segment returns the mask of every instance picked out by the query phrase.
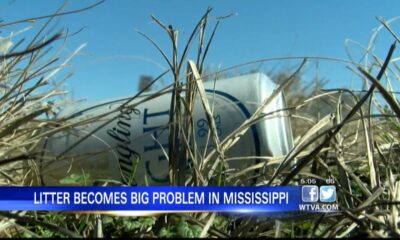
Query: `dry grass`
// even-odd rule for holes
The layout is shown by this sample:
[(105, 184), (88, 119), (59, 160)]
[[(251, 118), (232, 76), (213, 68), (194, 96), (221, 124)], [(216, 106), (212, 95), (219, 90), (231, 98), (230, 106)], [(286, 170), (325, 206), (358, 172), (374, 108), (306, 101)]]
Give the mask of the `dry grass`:
[[(400, 108), (397, 98), (382, 83), (383, 79), (392, 84), (400, 79), (399, 67), (393, 59), (395, 44), (389, 46), (387, 55), (383, 60), (372, 54), (370, 45), (366, 53), (373, 56), (373, 62), (368, 62), (363, 65), (350, 61), (342, 61), (371, 86), (364, 92), (355, 92), (350, 89), (316, 89), (308, 94), (299, 94), (298, 89), (292, 87), (310, 61), (338, 61), (334, 59), (299, 58), (301, 62), (296, 69), (278, 79), (279, 87), (264, 101), (250, 118), (223, 140), (218, 137), (212, 106), (204, 90), (203, 79), (215, 79), (229, 69), (211, 73), (204, 73), (204, 62), (219, 24), (225, 17), (218, 18), (209, 39), (205, 39), (206, 28), (209, 24), (211, 8), (207, 10), (195, 27), (180, 56), (178, 54), (178, 31), (169, 27), (152, 15), (153, 20), (168, 34), (173, 46), (172, 56), (168, 57), (152, 38), (141, 32), (158, 50), (170, 67), (173, 84), (138, 102), (134, 101), (143, 91), (129, 99), (117, 109), (85, 120), (48, 118), (56, 106), (61, 105), (55, 97), (64, 93), (57, 88), (47, 87), (54, 79), (55, 74), (64, 67), (70, 58), (60, 62), (57, 56), (49, 56), (48, 48), (65, 36), (61, 33), (49, 37), (42, 34), (44, 29), (56, 17), (62, 14), (61, 9), (54, 15), (46, 17), (43, 29), (24, 47), (22, 42), (2, 53), (0, 73), (1, 88), (0, 101), (1, 116), (0, 127), (0, 184), (4, 186), (40, 183), (40, 169), (36, 165), (41, 142), (50, 136), (77, 126), (101, 120), (125, 107), (131, 108), (164, 94), (172, 92), (171, 110), (169, 120), (169, 149), (164, 150), (170, 166), (170, 184), (175, 185), (201, 186), (246, 183), (250, 173), (259, 168), (263, 174), (257, 185), (289, 185), (298, 183), (299, 178), (315, 178), (320, 185), (328, 177), (335, 179), (341, 213), (299, 216), (288, 219), (277, 220), (253, 216), (249, 217), (235, 218), (213, 213), (177, 214), (141, 218), (62, 214), (58, 213), (43, 214), (36, 212), (3, 212), (0, 221), (1, 236), (65, 236), (82, 237), (121, 236), (148, 237), (156, 236), (217, 237), (344, 237), (365, 235), (373, 237), (400, 237), (399, 211), (400, 197), (399, 167), (396, 161), (399, 157), (399, 126)], [(294, 147), (287, 156), (253, 156), (226, 158), (225, 154), (253, 124), (264, 120), (271, 115), (262, 113), (266, 106), (280, 91), (285, 91), (288, 98), (288, 107), (281, 112), (291, 115), (296, 140)], [(205, 155), (199, 154), (196, 147), (193, 118), (195, 101), (201, 101), (210, 128), (208, 136), (215, 146)], [(261, 160), (258, 164), (236, 171), (230, 171), (228, 162), (237, 159), (246, 160), (255, 158)], [(107, 122), (90, 132), (73, 146), (54, 158), (42, 159), (46, 161), (60, 161), (72, 148), (116, 118), (107, 118)], [(392, 34), (396, 42), (400, 41), (390, 26), (391, 21), (381, 21), (382, 27)], [(248, 64), (286, 60), (282, 58), (258, 60)], [(195, 37), (199, 37), (197, 49), (191, 50)], [(189, 174), (186, 166), (190, 158), (193, 166)], [(165, 72), (151, 83), (153, 83), (169, 72)], [(178, 147), (180, 142), (184, 143), (182, 148)], [(379, 72), (375, 77), (371, 72)]]

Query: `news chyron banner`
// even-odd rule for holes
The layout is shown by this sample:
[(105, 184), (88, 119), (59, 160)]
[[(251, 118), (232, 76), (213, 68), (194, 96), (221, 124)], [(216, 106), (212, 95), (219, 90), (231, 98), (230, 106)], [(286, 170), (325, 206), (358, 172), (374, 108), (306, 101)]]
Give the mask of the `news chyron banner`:
[(118, 212), (122, 214), (127, 211), (132, 215), (147, 215), (153, 213), (184, 212), (224, 212), (265, 214), (299, 212), (332, 212), (339, 211), (336, 196), (336, 190), (334, 185), (318, 186), (312, 185), (304, 186), (264, 187), (143, 187), (0, 187), (0, 210), (66, 211), (81, 212)]

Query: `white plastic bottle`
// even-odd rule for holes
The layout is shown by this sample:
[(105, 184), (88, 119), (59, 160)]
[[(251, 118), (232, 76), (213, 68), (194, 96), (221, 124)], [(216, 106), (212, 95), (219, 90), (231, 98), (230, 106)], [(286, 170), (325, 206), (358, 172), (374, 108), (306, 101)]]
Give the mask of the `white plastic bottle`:
[[(86, 174), (92, 179), (112, 179), (126, 183), (134, 183), (138, 185), (169, 185), (168, 179), (169, 165), (165, 155), (168, 151), (168, 125), (171, 94), (166, 94), (140, 104), (133, 109), (125, 108), (95, 122), (81, 126), (59, 133), (48, 139), (45, 145), (43, 158), (37, 160), (43, 185), (62, 185), (62, 179), (73, 174)], [(277, 86), (265, 74), (256, 73), (216, 81), (214, 90), (214, 81), (204, 83), (215, 121), (219, 137), (221, 141), (250, 117), (265, 99), (269, 97)], [(289, 118), (283, 116), (284, 112), (278, 111), (250, 128), (233, 147), (225, 153), (225, 158), (251, 156), (278, 156), (287, 154), (292, 147), (292, 132)], [(90, 104), (86, 103), (68, 107), (59, 113), (59, 117), (65, 117), (74, 116), (74, 121), (80, 121), (106, 112), (121, 106), (129, 98), (120, 98), (113, 100)], [(194, 123), (195, 127), (197, 150), (201, 156), (213, 148), (213, 141), (210, 136), (208, 140), (208, 125), (201, 101), (197, 97), (195, 106)], [(96, 132), (65, 154), (61, 160), (49, 161), (53, 157), (58, 155), (70, 147), (80, 139), (114, 116), (118, 117)], [(264, 113), (274, 112), (286, 107), (283, 94), (281, 92), (265, 109)], [(229, 167), (235, 170), (244, 169), (260, 160), (249, 160), (229, 161)], [(137, 102), (154, 93), (146, 93), (136, 99), (131, 103)], [(134, 177), (132, 173), (136, 160), (138, 164)]]

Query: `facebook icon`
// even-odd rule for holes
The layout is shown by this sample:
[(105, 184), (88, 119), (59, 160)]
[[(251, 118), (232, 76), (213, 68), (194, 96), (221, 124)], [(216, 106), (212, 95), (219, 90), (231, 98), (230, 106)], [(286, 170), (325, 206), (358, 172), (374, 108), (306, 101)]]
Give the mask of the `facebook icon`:
[(311, 185), (309, 186), (302, 186), (302, 201), (305, 202), (317, 202), (318, 200), (318, 187), (316, 186)]

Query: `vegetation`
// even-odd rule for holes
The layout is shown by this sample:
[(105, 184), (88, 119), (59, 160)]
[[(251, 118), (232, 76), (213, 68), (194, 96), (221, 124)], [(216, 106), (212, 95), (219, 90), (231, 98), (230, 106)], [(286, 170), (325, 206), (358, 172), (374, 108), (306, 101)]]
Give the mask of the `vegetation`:
[[(312, 83), (312, 89), (303, 83), (301, 73), (314, 61), (330, 61), (326, 59), (300, 59), (295, 69), (275, 74), (274, 78), (279, 84), (279, 90), (286, 91), (288, 106), (287, 110), (293, 120), (295, 133), (295, 146), (287, 156), (267, 157), (259, 164), (252, 167), (262, 170), (275, 169), (273, 176), (267, 176), (257, 184), (274, 186), (298, 183), (300, 178), (315, 178), (320, 185), (327, 177), (334, 179), (342, 212), (316, 215), (309, 214), (280, 220), (251, 216), (234, 217), (215, 213), (170, 214), (146, 217), (129, 217), (94, 214), (26, 212), (0, 212), (0, 236), (5, 237), (257, 237), (349, 237), (358, 236), (385, 237), (400, 237), (399, 217), (400, 189), (399, 168), (396, 161), (399, 157), (400, 107), (398, 100), (389, 87), (399, 80), (400, 69), (393, 57), (399, 39), (387, 23), (380, 20), (381, 26), (377, 31), (386, 30), (393, 34), (394, 44), (388, 47), (387, 55), (382, 59), (372, 53), (372, 45), (367, 47), (365, 64), (342, 60), (343, 65), (351, 68), (369, 87), (362, 93), (347, 89), (323, 89), (324, 82), (317, 78)], [(65, 31), (46, 36), (44, 30), (54, 18), (66, 14), (61, 8), (54, 15), (9, 23), (0, 23), (0, 27), (15, 26), (22, 22), (45, 20), (43, 26), (29, 42), (24, 39), (12, 45), (10, 41), (2, 39), (1, 45), (0, 90), (0, 139), (0, 185), (5, 186), (30, 185), (40, 183), (36, 158), (40, 157), (39, 146), (47, 137), (76, 125), (98, 120), (101, 116), (78, 123), (52, 117), (52, 112), (63, 105), (59, 84), (64, 79), (56, 79), (55, 74), (64, 68), (71, 58), (60, 62), (58, 56), (50, 56), (53, 52), (49, 47), (70, 36)], [(265, 118), (262, 111), (258, 111), (226, 139), (219, 139), (211, 112), (201, 79), (216, 79), (223, 74), (251, 64), (285, 59), (265, 59), (213, 72), (205, 70), (204, 64), (220, 22), (228, 17), (216, 18), (216, 23), (207, 40), (206, 30), (209, 23), (211, 9), (207, 9), (190, 36), (183, 49), (178, 48), (178, 31), (152, 16), (153, 20), (168, 34), (173, 46), (172, 56), (168, 57), (152, 38), (141, 32), (159, 51), (168, 64), (174, 81), (169, 122), (169, 148), (166, 154), (170, 160), (170, 181), (172, 185), (208, 186), (211, 180), (208, 174), (211, 170), (218, 175), (217, 185), (228, 184), (232, 177), (223, 164), (224, 152), (234, 146), (234, 141), (247, 131), (250, 125)], [(194, 141), (193, 107), (195, 95), (199, 95), (210, 126), (210, 139), (215, 145), (215, 150), (205, 157), (197, 155), (193, 145), (185, 144), (181, 149), (178, 143)], [(75, 175), (63, 181), (86, 184), (87, 176)], [(189, 159), (193, 161), (193, 173), (191, 179), (186, 179), (187, 171), (186, 166)], [(146, 84), (134, 99), (160, 78), (156, 78)], [(245, 178), (247, 173), (246, 169), (235, 173), (235, 178)], [(274, 96), (270, 96), (259, 109), (263, 108)], [(191, 50), (197, 36), (197, 48)], [(163, 91), (159, 91), (150, 98), (158, 97)], [(44, 161), (60, 161), (61, 157)], [(125, 106), (135, 107), (127, 102)], [(185, 98), (180, 97), (185, 90)], [(78, 53), (79, 47), (71, 57)], [(327, 76), (333, 80), (336, 76)], [(209, 164), (212, 157), (215, 161)]]

